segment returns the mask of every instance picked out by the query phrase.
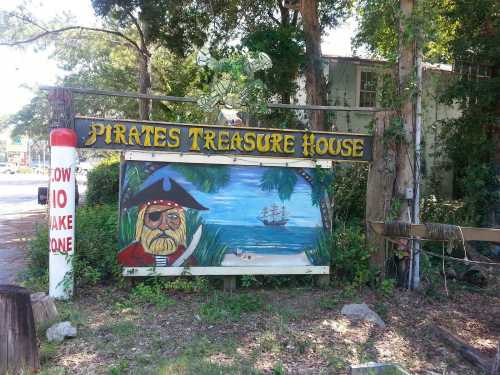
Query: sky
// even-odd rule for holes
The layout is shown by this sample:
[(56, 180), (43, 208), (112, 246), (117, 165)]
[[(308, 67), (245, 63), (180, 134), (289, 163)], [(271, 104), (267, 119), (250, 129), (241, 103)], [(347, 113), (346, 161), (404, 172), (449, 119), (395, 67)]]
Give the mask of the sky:
[[(202, 205), (210, 209), (200, 212), (206, 223), (224, 225), (262, 226), (261, 222), (257, 219), (263, 208), (275, 204), (282, 205), (277, 192), (262, 191), (259, 185), (261, 176), (266, 168), (243, 166), (230, 166), (230, 182), (216, 193), (211, 194), (201, 192), (180, 174), (168, 166), (158, 170), (143, 183), (142, 189), (161, 179), (168, 182), (167, 177), (171, 177), (190, 193)], [(299, 178), (290, 200), (284, 202), (285, 208), (289, 215), (288, 227), (318, 227), (322, 225), (319, 207), (311, 205), (311, 188), (303, 179)], [(164, 189), (171, 189), (164, 182)], [(193, 168), (204, 168), (202, 164)]]
[[(55, 83), (57, 76), (63, 74), (54, 61), (50, 60), (50, 51), (34, 51), (29, 47), (22, 50), (10, 47), (0, 46), (0, 81), (1, 85), (0, 96), (0, 118), (18, 111), (24, 104), (28, 103), (33, 94), (33, 89), (41, 85), (50, 85)], [(40, 19), (45, 20), (52, 18), (54, 14), (66, 11), (78, 16), (78, 22), (83, 25), (93, 25), (96, 19), (91, 4), (90, 0), (34, 0), (31, 5), (36, 7), (34, 12)], [(330, 32), (323, 38), (322, 49), (323, 54), (347, 56), (352, 55), (350, 42), (355, 29), (355, 21), (351, 19), (342, 26)], [(21, 4), (24, 0), (0, 0), (0, 10), (10, 10)]]

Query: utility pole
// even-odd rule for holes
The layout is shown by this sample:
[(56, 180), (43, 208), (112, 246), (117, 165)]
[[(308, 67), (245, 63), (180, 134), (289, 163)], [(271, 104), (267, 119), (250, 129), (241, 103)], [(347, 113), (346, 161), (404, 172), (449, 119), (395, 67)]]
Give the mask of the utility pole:
[[(405, 222), (411, 222), (414, 220), (415, 196), (415, 180), (414, 176), (415, 168), (415, 154), (412, 147), (415, 141), (414, 137), (415, 109), (412, 96), (408, 94), (410, 90), (415, 64), (415, 42), (411, 40), (405, 40), (404, 36), (408, 21), (412, 15), (414, 4), (414, 0), (400, 0), (401, 17), (399, 23), (399, 49), (398, 72), (398, 83), (399, 95), (405, 99), (400, 109), (400, 116), (403, 123), (402, 129), (403, 133), (403, 140), (397, 145), (396, 168), (396, 179), (394, 197), (400, 203), (399, 220)], [(414, 271), (414, 252), (413, 241), (409, 241), (410, 251), (409, 286), (411, 288)]]

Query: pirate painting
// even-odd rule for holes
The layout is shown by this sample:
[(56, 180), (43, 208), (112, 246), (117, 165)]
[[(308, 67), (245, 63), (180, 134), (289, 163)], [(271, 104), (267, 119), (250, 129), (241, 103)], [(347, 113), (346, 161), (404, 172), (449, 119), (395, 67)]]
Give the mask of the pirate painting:
[(208, 210), (202, 205), (179, 184), (169, 177), (170, 187), (169, 191), (164, 189), (164, 179), (160, 180), (140, 191), (123, 204), (126, 210), (137, 205), (138, 211), (135, 233), (135, 241), (118, 253), (118, 262), (125, 267), (146, 267), (150, 266), (159, 267), (171, 266), (176, 267), (196, 265), (196, 260), (193, 255), (202, 233), (202, 225), (198, 227), (193, 236), (190, 244), (187, 244), (186, 223), (185, 209)]

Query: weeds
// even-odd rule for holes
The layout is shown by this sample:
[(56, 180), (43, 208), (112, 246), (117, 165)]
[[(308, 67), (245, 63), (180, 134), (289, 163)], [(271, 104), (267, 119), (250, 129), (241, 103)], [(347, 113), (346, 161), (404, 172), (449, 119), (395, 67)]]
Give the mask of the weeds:
[(260, 310), (264, 306), (261, 297), (247, 293), (230, 295), (218, 293), (214, 293), (200, 308), (199, 314), (203, 320), (209, 323), (214, 323), (226, 320), (233, 321), (239, 320), (242, 314)]

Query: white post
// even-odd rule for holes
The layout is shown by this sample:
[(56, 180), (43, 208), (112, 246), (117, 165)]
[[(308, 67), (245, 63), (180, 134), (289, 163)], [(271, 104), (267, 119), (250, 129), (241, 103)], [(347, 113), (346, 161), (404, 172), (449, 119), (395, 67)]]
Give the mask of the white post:
[(54, 298), (66, 300), (72, 297), (73, 291), (73, 270), (72, 259), (75, 249), (75, 177), (77, 136), (75, 130), (68, 128), (56, 128), (51, 130), (50, 137), (51, 154), (50, 159), (50, 171), (49, 210), (50, 214), (49, 229), (49, 295)]

